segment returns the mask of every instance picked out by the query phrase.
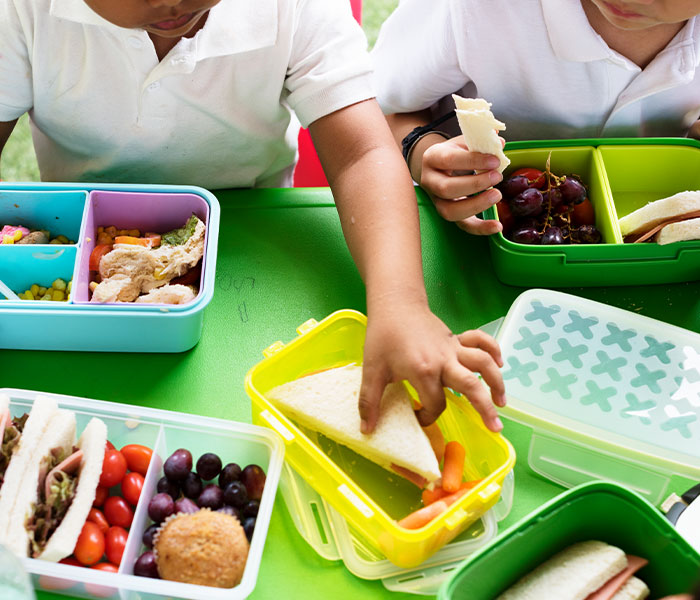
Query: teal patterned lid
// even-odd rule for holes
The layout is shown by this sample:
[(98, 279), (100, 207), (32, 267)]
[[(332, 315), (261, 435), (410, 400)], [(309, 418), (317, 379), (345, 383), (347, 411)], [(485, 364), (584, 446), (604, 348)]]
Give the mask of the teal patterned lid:
[(700, 473), (700, 335), (638, 314), (568, 294), (542, 289), (531, 289), (515, 300), (498, 333), (504, 360), (503, 372), (509, 403), (503, 414), (589, 445), (615, 451), (640, 461), (661, 464), (679, 473), (697, 477)]

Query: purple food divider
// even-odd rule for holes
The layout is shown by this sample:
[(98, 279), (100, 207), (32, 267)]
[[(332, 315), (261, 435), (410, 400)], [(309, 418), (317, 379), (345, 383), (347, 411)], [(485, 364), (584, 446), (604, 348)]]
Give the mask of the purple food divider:
[[(209, 206), (205, 198), (195, 194), (100, 191), (96, 190), (90, 193), (85, 226), (81, 246), (78, 272), (73, 283), (71, 298), (74, 303), (89, 303), (88, 285), (90, 281), (89, 258), (95, 246), (98, 226), (114, 226), (118, 229), (139, 229), (141, 233), (150, 232), (164, 233), (183, 226), (193, 213), (207, 225), (209, 221)], [(209, 230), (207, 226), (204, 255), (202, 259), (202, 275), (200, 279), (200, 293), (206, 269), (206, 250), (208, 243)], [(146, 305), (139, 305), (142, 309)]]

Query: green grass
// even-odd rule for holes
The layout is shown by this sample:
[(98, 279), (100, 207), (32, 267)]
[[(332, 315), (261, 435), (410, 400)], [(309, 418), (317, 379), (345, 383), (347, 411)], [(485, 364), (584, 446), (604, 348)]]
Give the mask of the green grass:
[[(17, 124), (2, 154), (0, 162), (0, 174), (6, 181), (39, 181), (39, 173), (33, 148), (28, 118), (25, 114)], [(363, 28), (367, 36), (370, 47), (373, 46), (382, 23), (398, 4), (398, 0), (364, 0), (363, 7)]]

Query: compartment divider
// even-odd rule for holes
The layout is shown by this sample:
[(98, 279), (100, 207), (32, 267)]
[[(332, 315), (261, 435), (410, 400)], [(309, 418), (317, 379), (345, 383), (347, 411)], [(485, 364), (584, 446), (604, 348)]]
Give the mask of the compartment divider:
[(623, 244), (624, 242), (619, 225), (619, 220), (606, 167), (604, 159), (599, 147), (593, 148), (594, 161), (599, 173), (600, 182), (603, 188), (603, 193), (605, 200), (614, 238), (614, 243)]

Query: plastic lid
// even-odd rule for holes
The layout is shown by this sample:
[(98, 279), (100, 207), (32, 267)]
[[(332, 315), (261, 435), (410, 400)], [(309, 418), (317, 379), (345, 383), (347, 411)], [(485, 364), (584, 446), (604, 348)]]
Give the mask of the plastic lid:
[(498, 335), (504, 358), (503, 374), (510, 402), (504, 413), (526, 423), (564, 435), (568, 438), (694, 477), (700, 473), (700, 350), (700, 335), (638, 314), (568, 294), (533, 288), (516, 299), (503, 322)]

